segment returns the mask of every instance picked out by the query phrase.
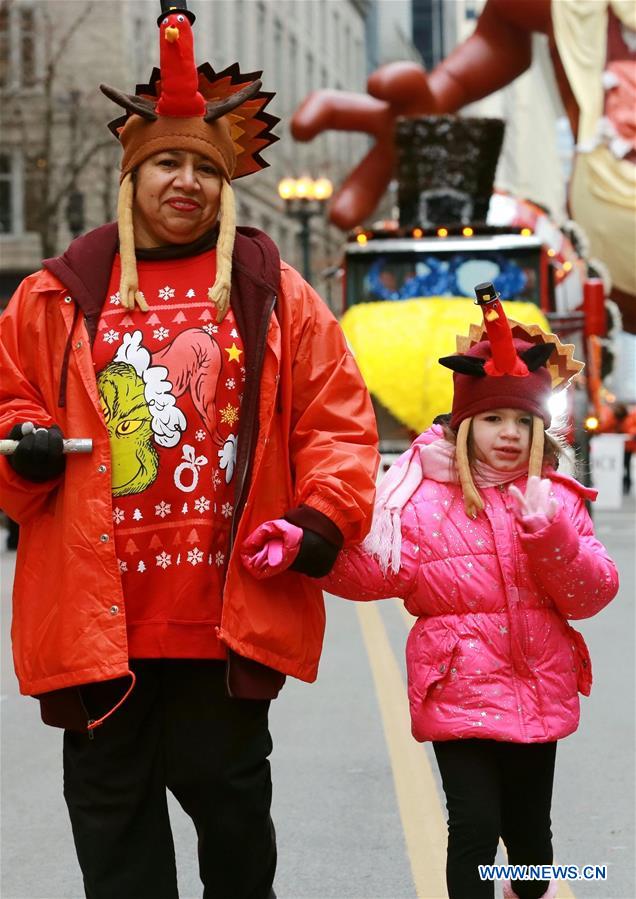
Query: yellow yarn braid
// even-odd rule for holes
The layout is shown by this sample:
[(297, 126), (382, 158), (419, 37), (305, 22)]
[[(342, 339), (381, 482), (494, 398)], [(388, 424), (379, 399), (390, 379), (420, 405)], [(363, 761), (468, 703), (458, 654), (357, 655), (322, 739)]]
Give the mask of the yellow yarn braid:
[(479, 511), (483, 510), (484, 504), (472, 478), (468, 456), (468, 436), (472, 419), (470, 416), (461, 422), (457, 433), (456, 444), (456, 463), (464, 500), (465, 513), (471, 518), (476, 518)]
[(534, 476), (541, 477), (541, 473), (543, 465), (544, 441), (544, 423), (541, 417), (534, 415), (533, 418), (532, 439), (529, 459), (528, 476)]
[(119, 288), (121, 306), (130, 309), (134, 309), (136, 303), (143, 312), (148, 311), (148, 306), (142, 293), (138, 288), (138, 276), (136, 263), (133, 218), (133, 202), (134, 188), (131, 174), (127, 173), (120, 184), (118, 200), (118, 217), (119, 247), (121, 266), (120, 289)]
[(232, 256), (235, 237), (235, 208), (234, 193), (230, 183), (223, 178), (221, 193), (219, 219), (219, 233), (216, 251), (217, 270), (214, 285), (208, 289), (208, 298), (215, 304), (217, 312), (217, 322), (223, 321), (229, 307), (231, 288), (232, 266)]

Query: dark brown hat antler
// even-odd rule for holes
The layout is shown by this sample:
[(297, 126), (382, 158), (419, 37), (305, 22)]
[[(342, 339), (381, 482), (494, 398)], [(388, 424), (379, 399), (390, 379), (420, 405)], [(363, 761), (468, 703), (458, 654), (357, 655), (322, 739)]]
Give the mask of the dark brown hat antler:
[(262, 84), (262, 80), (256, 80), (222, 100), (208, 100), (206, 104), (206, 112), (204, 118), (205, 123), (210, 123), (230, 112), (246, 101), (253, 98), (260, 91)]
[(136, 114), (149, 121), (153, 121), (157, 120), (158, 116), (155, 110), (156, 103), (145, 98), (134, 95), (126, 94), (116, 89), (105, 84), (100, 84), (100, 89), (102, 93), (117, 104), (125, 109), (131, 114)]

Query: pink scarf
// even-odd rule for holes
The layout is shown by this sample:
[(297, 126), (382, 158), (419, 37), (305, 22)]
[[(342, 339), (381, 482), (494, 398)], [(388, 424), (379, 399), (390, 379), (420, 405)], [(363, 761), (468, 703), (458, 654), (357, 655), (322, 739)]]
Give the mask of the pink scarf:
[[(444, 483), (458, 483), (459, 479), (455, 463), (455, 446), (443, 438), (442, 427), (434, 425), (416, 439), (408, 450), (390, 468), (383, 479), (377, 492), (371, 529), (362, 546), (376, 558), (385, 574), (390, 562), (391, 569), (395, 574), (399, 570), (401, 554), (401, 511), (425, 478)], [(513, 481), (527, 473), (527, 465), (509, 472), (500, 472), (483, 462), (475, 462), (471, 467), (476, 486), (482, 488), (496, 486)]]

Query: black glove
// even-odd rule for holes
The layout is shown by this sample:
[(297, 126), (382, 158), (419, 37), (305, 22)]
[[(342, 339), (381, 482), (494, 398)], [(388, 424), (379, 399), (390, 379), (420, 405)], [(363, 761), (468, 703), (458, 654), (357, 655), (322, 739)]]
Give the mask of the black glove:
[(60, 428), (54, 425), (49, 428), (36, 428), (32, 423), (16, 424), (8, 435), (8, 439), (20, 441), (13, 455), (7, 456), (8, 463), (21, 477), (34, 482), (44, 482), (58, 477), (64, 472), (66, 463), (63, 453), (63, 436)]
[(312, 577), (319, 578), (327, 575), (333, 566), (339, 551), (339, 548), (314, 531), (304, 528), (302, 541), (298, 554), (289, 569)]

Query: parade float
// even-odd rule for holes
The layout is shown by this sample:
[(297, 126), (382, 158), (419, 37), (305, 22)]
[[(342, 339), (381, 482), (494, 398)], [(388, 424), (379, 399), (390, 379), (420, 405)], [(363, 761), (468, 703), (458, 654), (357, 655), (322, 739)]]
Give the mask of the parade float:
[(374, 400), (383, 454), (389, 458), (406, 447), (414, 433), (419, 433), (451, 408), (452, 376), (436, 360), (455, 351), (455, 338), (473, 313), (477, 323), (480, 317), (472, 299), (474, 284), (491, 280), (506, 303), (508, 317), (524, 325), (536, 324), (557, 332), (563, 341), (575, 343), (587, 362), (586, 375), (577, 388), (566, 392), (561, 405), (552, 412), (584, 457), (586, 453), (583, 422), (600, 405), (601, 341), (605, 332), (605, 293), (601, 279), (588, 277), (588, 265), (575, 238), (552, 221), (545, 210), (528, 200), (492, 190), (504, 129), (502, 120), (475, 119), (450, 116), (424, 116), (399, 119), (396, 126), (398, 220), (378, 222), (371, 228), (358, 228), (349, 234), (344, 250), (342, 326)]

